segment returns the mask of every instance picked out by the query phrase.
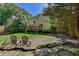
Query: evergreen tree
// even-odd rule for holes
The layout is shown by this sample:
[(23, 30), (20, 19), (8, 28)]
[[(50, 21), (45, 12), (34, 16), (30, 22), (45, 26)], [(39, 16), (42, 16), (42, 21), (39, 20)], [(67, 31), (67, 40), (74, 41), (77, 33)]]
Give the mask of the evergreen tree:
[(13, 22), (10, 28), (10, 33), (14, 33), (25, 32), (25, 27), (20, 18), (18, 19), (13, 21)]

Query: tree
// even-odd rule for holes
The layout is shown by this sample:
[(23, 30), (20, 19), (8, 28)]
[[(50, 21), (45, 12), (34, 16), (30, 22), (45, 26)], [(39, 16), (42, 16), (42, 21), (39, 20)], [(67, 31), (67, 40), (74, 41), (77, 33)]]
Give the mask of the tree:
[[(20, 19), (25, 23), (26, 20), (30, 17), (31, 19), (32, 15), (30, 13), (23, 9), (19, 7), (15, 4), (9, 4), (11, 3), (5, 4), (7, 3), (3, 4), (0, 4), (0, 25), (9, 25), (9, 21), (8, 23), (7, 19), (13, 19), (11, 20), (15, 19), (11, 16), (19, 17), (20, 14)], [(28, 17), (27, 18), (27, 16), (28, 16)]]
[[(67, 23), (68, 17), (72, 11), (70, 9), (70, 4), (63, 4), (65, 3), (59, 4), (60, 3), (53, 4), (49, 3), (47, 7), (44, 9), (44, 13), (42, 14), (49, 16), (51, 20), (49, 21), (54, 23), (50, 23), (53, 25), (51, 27), (55, 27), (58, 31), (55, 32), (64, 32), (62, 30), (66, 29), (67, 27), (67, 25), (68, 21)], [(67, 9), (68, 7), (69, 5), (69, 9)], [(56, 26), (54, 26), (54, 25), (55, 25)], [(52, 29), (53, 29), (54, 28), (52, 28)]]
[(19, 18), (15, 20), (14, 20), (10, 28), (10, 33), (14, 33), (25, 32), (25, 27), (20, 18)]
[[(62, 3), (61, 5), (60, 3), (52, 4), (50, 3), (50, 4), (48, 4), (48, 6), (45, 8), (43, 14), (50, 17), (51, 20), (50, 20), (51, 22), (54, 21), (53, 23), (50, 24), (54, 25), (54, 22), (56, 22), (56, 21), (53, 20), (57, 19), (57, 23), (55, 23), (56, 25), (55, 28), (59, 30), (60, 33), (61, 31), (64, 33), (71, 35), (71, 36), (79, 37), (79, 30), (78, 31), (79, 27), (77, 26), (78, 25), (78, 15), (79, 15), (79, 4), (76, 3), (76, 4), (74, 4), (72, 3), (71, 5), (70, 3)], [(57, 33), (58, 31), (56, 31)], [(62, 29), (62, 30), (61, 30)], [(63, 30), (63, 31), (62, 31)]]
[(0, 7), (0, 25), (4, 25), (7, 24), (7, 19), (11, 16), (12, 12), (9, 7), (6, 7), (7, 4), (1, 4)]

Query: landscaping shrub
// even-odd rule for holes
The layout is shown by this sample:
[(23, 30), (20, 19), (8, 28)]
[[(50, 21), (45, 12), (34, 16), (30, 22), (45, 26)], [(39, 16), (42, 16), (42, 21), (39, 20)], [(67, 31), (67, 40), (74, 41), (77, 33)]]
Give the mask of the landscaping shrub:
[(52, 33), (56, 33), (56, 29), (52, 24), (50, 29)]
[(50, 33), (53, 32), (49, 29), (45, 29), (44, 28), (43, 33)]

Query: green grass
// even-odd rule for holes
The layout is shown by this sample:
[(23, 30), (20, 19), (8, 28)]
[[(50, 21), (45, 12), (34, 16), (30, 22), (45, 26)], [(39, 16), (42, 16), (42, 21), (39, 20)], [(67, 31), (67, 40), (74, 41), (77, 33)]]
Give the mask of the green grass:
[(30, 38), (48, 38), (50, 37), (46, 34), (41, 34), (43, 33), (38, 34), (34, 33), (15, 33), (17, 34), (12, 34), (0, 36), (0, 43), (2, 43), (6, 41), (10, 40), (10, 36), (13, 35), (15, 35), (19, 40), (22, 36), (26, 36)]

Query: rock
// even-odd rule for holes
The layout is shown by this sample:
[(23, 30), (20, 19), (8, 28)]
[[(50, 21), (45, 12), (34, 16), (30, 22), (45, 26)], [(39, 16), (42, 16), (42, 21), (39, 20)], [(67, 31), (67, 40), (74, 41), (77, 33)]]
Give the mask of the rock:
[(43, 48), (39, 50), (38, 48), (35, 52), (34, 50), (34, 55), (39, 56), (49, 56), (51, 52), (52, 51), (47, 48)]
[(38, 49), (45, 48), (47, 46), (45, 45), (40, 45), (36, 48)]
[(66, 49), (61, 48), (61, 49), (58, 50), (57, 54), (60, 56), (73, 56), (73, 52)]
[(33, 54), (37, 56), (39, 54), (40, 50), (41, 49), (35, 49), (37, 50), (33, 51)]
[[(73, 56), (75, 54), (71, 51), (67, 49), (71, 48), (68, 46), (64, 46), (60, 45), (62, 46), (57, 46), (53, 47), (53, 46), (50, 48), (46, 47), (48, 46), (45, 47), (40, 49), (36, 49), (36, 51), (34, 52), (36, 56)], [(49, 46), (50, 46), (50, 45), (49, 44)]]
[(51, 48), (57, 46), (57, 44), (55, 43), (49, 43), (51, 44), (46, 44), (46, 46), (47, 48)]
[(52, 48), (51, 49), (52, 54), (53, 53), (58, 51), (58, 48), (56, 47)]

